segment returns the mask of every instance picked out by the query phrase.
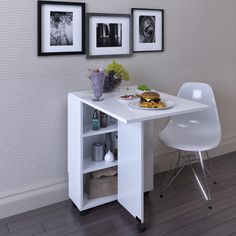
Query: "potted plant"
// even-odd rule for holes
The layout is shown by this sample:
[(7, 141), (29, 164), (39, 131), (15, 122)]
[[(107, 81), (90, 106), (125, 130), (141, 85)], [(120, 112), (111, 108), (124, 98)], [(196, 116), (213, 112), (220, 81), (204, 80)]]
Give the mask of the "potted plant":
[(117, 87), (119, 87), (122, 81), (123, 80), (128, 81), (130, 78), (128, 71), (120, 64), (113, 60), (112, 63), (107, 65), (104, 71), (105, 71), (106, 76), (105, 77), (103, 92), (110, 92), (114, 91)]

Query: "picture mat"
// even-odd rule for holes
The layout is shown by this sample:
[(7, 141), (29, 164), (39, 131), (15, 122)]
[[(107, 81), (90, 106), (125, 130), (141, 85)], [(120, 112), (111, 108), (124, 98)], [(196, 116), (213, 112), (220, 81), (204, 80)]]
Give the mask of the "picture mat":
[[(154, 10), (137, 10), (135, 9), (133, 13), (133, 36), (134, 34), (133, 42), (134, 40), (133, 46), (133, 50), (136, 51), (151, 51), (162, 50), (162, 31), (163, 33), (162, 24), (162, 11)], [(155, 36), (156, 42), (154, 43), (140, 43), (139, 40), (139, 16), (145, 16), (143, 15), (150, 16), (155, 16)]]
[[(64, 52), (77, 51), (81, 51), (82, 49), (82, 21), (81, 23), (82, 15), (82, 7), (73, 5), (74, 6), (62, 5), (57, 5), (46, 4), (42, 5), (42, 39), (41, 37), (42, 45), (42, 52)], [(69, 12), (73, 12), (73, 45), (69, 45), (51, 46), (50, 43), (50, 12), (52, 11)]]
[[(89, 54), (94, 56), (99, 55), (105, 55), (124, 54), (128, 54), (130, 51), (130, 18), (126, 17), (121, 17), (117, 16), (113, 17), (108, 16), (91, 16), (89, 19)], [(96, 44), (97, 34), (96, 36), (97, 31), (96, 29), (97, 23), (101, 23), (108, 24), (112, 23), (117, 24), (122, 24), (122, 46), (120, 47), (97, 47)]]

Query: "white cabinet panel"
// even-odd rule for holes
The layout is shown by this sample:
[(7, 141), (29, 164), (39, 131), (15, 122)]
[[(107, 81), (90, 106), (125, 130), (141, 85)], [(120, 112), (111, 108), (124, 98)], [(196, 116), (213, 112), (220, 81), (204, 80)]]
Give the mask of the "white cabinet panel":
[(81, 138), (83, 130), (83, 105), (81, 101), (76, 97), (70, 94), (69, 93), (68, 100), (68, 163), (69, 185), (69, 196), (80, 210), (83, 206), (83, 188), (81, 191), (81, 186), (83, 186), (83, 175), (81, 174), (83, 169), (83, 158), (81, 158), (83, 155), (83, 143)]
[(139, 122), (128, 124), (119, 121), (118, 124), (118, 200), (134, 217), (138, 217), (143, 223), (144, 219), (144, 214), (143, 209), (144, 199), (144, 187), (143, 154), (143, 123)]

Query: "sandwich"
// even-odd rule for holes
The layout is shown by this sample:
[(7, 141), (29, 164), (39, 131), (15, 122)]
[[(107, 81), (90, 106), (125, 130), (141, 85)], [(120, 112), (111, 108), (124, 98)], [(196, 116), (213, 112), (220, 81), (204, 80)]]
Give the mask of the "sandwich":
[(161, 101), (160, 94), (156, 92), (152, 91), (147, 91), (149, 92), (143, 92), (140, 96), (140, 101), (139, 105), (140, 107), (149, 108), (163, 108), (167, 106), (162, 102)]

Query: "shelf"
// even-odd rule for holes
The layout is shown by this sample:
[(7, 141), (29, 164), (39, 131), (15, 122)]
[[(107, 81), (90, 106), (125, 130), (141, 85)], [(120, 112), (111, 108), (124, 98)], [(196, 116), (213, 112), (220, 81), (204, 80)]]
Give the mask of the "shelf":
[(92, 160), (92, 157), (86, 157), (88, 158), (84, 158), (83, 163), (84, 161), (83, 166), (83, 174), (89, 173), (97, 170), (105, 169), (110, 167), (117, 166), (118, 162), (117, 160), (112, 162), (108, 162), (102, 161), (97, 162)]
[(94, 207), (110, 202), (117, 200), (117, 194), (107, 196), (99, 198), (93, 199), (88, 199), (88, 195), (84, 192), (84, 203), (83, 210), (89, 209), (93, 207)]
[(96, 135), (105, 134), (105, 133), (114, 132), (118, 130), (117, 127), (117, 125), (112, 125), (105, 128), (101, 128), (98, 130), (92, 130), (90, 124), (89, 126), (85, 126), (84, 129), (83, 137), (88, 137)]

